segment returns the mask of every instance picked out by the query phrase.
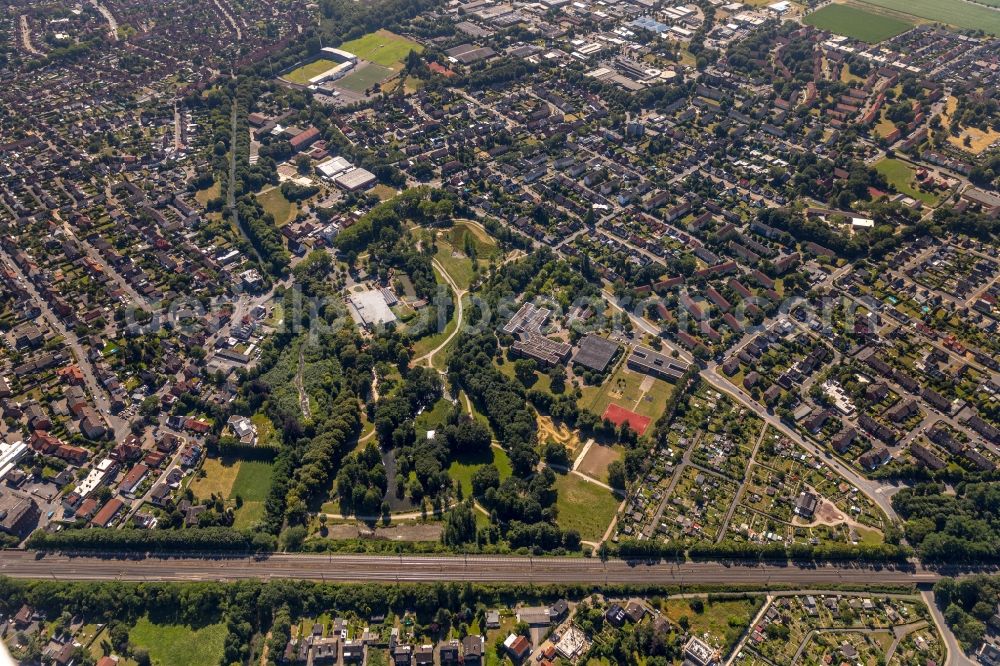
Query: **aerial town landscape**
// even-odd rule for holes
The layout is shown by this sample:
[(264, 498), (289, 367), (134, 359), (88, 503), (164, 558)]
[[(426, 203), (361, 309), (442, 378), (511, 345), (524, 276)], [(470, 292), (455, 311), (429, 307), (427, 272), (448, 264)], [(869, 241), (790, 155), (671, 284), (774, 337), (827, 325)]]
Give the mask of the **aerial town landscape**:
[(2, 0), (0, 29), (0, 662), (65, 666), (319, 666), (932, 666), (1000, 663), (1000, 0), (93, 0)]

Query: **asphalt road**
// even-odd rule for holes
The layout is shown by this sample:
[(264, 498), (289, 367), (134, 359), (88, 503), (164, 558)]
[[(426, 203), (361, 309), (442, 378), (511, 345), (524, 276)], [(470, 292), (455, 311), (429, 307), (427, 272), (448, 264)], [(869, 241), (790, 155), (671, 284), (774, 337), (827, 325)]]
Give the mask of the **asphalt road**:
[(792, 585), (800, 587), (847, 584), (860, 585), (932, 584), (943, 575), (962, 575), (973, 571), (934, 571), (918, 565), (873, 566), (848, 563), (813, 565), (694, 563), (631, 563), (627, 561), (553, 557), (539, 558), (504, 556), (396, 556), (275, 554), (261, 559), (227, 556), (213, 557), (72, 556), (21, 551), (0, 552), (0, 574), (12, 577), (62, 580), (211, 581), (291, 579), (349, 582), (463, 582), (632, 584), (737, 585)]

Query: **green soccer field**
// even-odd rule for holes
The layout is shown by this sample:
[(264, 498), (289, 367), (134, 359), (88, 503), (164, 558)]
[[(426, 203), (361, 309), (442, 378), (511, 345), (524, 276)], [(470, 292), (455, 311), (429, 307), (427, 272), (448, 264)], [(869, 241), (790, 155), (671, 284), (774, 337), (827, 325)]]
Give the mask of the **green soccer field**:
[(286, 74), (283, 78), (293, 83), (304, 85), (308, 84), (310, 79), (323, 73), (330, 69), (336, 67), (338, 63), (328, 59), (321, 58), (304, 65)]
[(356, 55), (360, 58), (382, 66), (398, 70), (410, 50), (422, 52), (423, 48), (420, 44), (386, 30), (379, 30), (354, 40), (343, 43), (339, 48)]
[(335, 83), (336, 87), (344, 89), (361, 94), (376, 84), (381, 83), (393, 73), (392, 69), (371, 63), (368, 63), (363, 65)]
[(848, 5), (831, 4), (806, 16), (804, 22), (817, 28), (870, 43), (877, 43), (900, 34), (912, 28), (914, 24), (901, 20), (876, 14)]

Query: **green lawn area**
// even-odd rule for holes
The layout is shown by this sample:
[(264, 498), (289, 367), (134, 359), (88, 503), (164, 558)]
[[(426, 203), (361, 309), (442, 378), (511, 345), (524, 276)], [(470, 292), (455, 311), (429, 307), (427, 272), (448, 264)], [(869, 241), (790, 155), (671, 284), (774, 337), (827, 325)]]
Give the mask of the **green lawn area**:
[(436, 243), (437, 249), (435, 257), (442, 265), (461, 290), (468, 289), (472, 282), (474, 275), (471, 259), (463, 254), (460, 249), (456, 250), (453, 246), (439, 238)]
[(469, 222), (460, 220), (455, 222), (453, 226), (447, 233), (449, 242), (458, 249), (464, 250), (464, 241), (466, 234), (470, 236), (474, 245), (478, 259), (487, 260), (491, 257), (500, 255), (496, 242), (486, 231)]
[(147, 650), (154, 666), (216, 666), (222, 658), (225, 638), (228, 631), (223, 623), (210, 625), (197, 629), (180, 625), (162, 625), (154, 624), (145, 616), (134, 626), (129, 635), (129, 642)]
[(491, 258), (499, 255), (495, 241), (481, 230), (465, 222), (457, 222), (452, 228), (440, 233), (435, 241), (438, 249), (435, 258), (442, 264), (459, 287), (465, 290), (469, 287), (475, 275), (470, 257), (466, 255), (466, 237), (470, 239), (475, 251), (479, 266), (485, 268)]
[(884, 176), (890, 184), (894, 186), (898, 192), (908, 195), (929, 205), (937, 204), (938, 198), (935, 194), (918, 190), (913, 184), (914, 178), (914, 170), (906, 163), (897, 159), (886, 158), (876, 164), (876, 170)]
[(502, 480), (510, 476), (512, 472), (510, 460), (505, 451), (492, 447), (490, 451), (484, 454), (460, 456), (451, 462), (448, 470), (449, 476), (457, 481), (462, 485), (464, 496), (469, 497), (472, 493), (471, 479), (477, 468), (487, 464), (495, 464)]
[(432, 409), (424, 411), (414, 419), (414, 428), (417, 438), (425, 438), (428, 431), (437, 429), (444, 423), (451, 408), (452, 403), (442, 398), (436, 402)]
[(574, 474), (557, 474), (555, 486), (557, 493), (558, 525), (565, 530), (577, 530), (583, 539), (589, 541), (597, 541), (601, 539), (617, 511), (620, 500), (607, 489), (589, 482)]
[(297, 211), (296, 206), (284, 196), (279, 187), (274, 187), (256, 194), (257, 200), (267, 213), (269, 213), (274, 217), (275, 223), (278, 227), (284, 226), (293, 219)]
[(848, 5), (830, 4), (806, 16), (803, 21), (820, 29), (871, 43), (877, 43), (895, 36), (912, 28), (913, 24), (902, 20), (870, 12)]
[(211, 199), (218, 197), (221, 193), (221, 184), (217, 181), (212, 184), (212, 185), (205, 189), (197, 191), (195, 194), (195, 198), (202, 206), (206, 206)]
[(393, 69), (372, 63), (369, 63), (356, 69), (346, 76), (340, 79), (336, 82), (336, 86), (348, 90), (361, 94), (376, 84), (380, 84), (393, 74)]
[(304, 85), (308, 84), (310, 79), (323, 73), (337, 66), (338, 62), (328, 59), (321, 58), (304, 65), (286, 74), (283, 78), (293, 83)]
[(234, 511), (234, 522), (233, 527), (236, 529), (246, 529), (252, 527), (264, 518), (265, 512), (265, 503), (262, 501), (244, 501), (243, 506)]
[(242, 461), (237, 475), (231, 489), (231, 497), (239, 495), (246, 501), (258, 501), (263, 502), (267, 497), (270, 488), (273, 469), (273, 463), (259, 461)]
[[(1000, 35), (1000, 13), (994, 9), (963, 0), (860, 0), (867, 4), (892, 10), (924, 19), (953, 25), (961, 28), (978, 29), (993, 35)], [(997, 0), (986, 0), (985, 4), (997, 5)]]
[(340, 48), (356, 55), (360, 58), (385, 67), (398, 68), (411, 50), (421, 53), (424, 47), (415, 42), (384, 29), (380, 29), (356, 39), (343, 43)]
[[(419, 338), (413, 344), (413, 358), (420, 358), (439, 346), (450, 336), (457, 326), (456, 316), (452, 316), (442, 331), (429, 334)], [(450, 344), (435, 355), (432, 360), (434, 367), (440, 369), (444, 369), (451, 345)], [(471, 307), (471, 299), (467, 294), (463, 299), (463, 306), (467, 308)], [(428, 323), (436, 331), (437, 324), (436, 320)], [(453, 344), (457, 337), (452, 339)]]
[[(681, 616), (687, 616), (690, 623), (690, 633), (699, 636), (706, 633), (724, 645), (731, 646), (739, 636), (743, 629), (750, 623), (759, 607), (759, 601), (751, 599), (741, 599), (709, 603), (706, 597), (703, 601), (703, 609), (701, 613), (697, 613), (691, 608), (690, 599), (670, 599), (665, 601), (664, 612), (670, 620), (676, 623)], [(729, 618), (737, 618), (741, 621), (738, 627), (729, 627)]]

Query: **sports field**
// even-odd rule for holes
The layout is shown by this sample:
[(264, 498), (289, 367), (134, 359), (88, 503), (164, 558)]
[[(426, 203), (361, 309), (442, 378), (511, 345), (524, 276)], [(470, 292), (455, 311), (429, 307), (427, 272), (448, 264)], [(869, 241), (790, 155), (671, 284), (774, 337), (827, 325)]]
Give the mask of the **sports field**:
[(853, 6), (837, 4), (830, 4), (806, 16), (804, 22), (817, 28), (870, 43), (877, 43), (902, 33), (913, 27), (912, 23), (886, 16), (872, 13)]
[(423, 48), (420, 44), (383, 29), (344, 43), (339, 48), (356, 55), (360, 58), (398, 71), (409, 51), (423, 52)]
[(339, 80), (335, 83), (336, 87), (341, 88), (357, 93), (362, 94), (376, 84), (380, 84), (393, 74), (393, 70), (373, 63), (368, 63), (358, 67), (351, 73)]
[[(979, 29), (991, 34), (1000, 36), (1000, 10), (963, 0), (861, 0), (866, 4), (891, 10), (929, 20), (948, 24), (962, 28)], [(986, 0), (986, 4), (1000, 5), (1000, 0)]]
[(578, 405), (598, 415), (603, 414), (610, 404), (615, 403), (631, 411), (654, 420), (659, 417), (674, 389), (668, 382), (638, 373), (628, 369), (623, 362), (613, 375), (599, 387), (591, 386), (584, 386)]
[(636, 432), (640, 436), (644, 434), (650, 423), (651, 419), (631, 411), (613, 403), (609, 405), (602, 415), (602, 419), (612, 421), (617, 427), (627, 422), (632, 430)]
[(308, 84), (310, 79), (321, 74), (326, 71), (335, 67), (338, 63), (328, 59), (321, 58), (309, 63), (308, 63), (290, 72), (282, 77), (290, 82), (302, 85)]

